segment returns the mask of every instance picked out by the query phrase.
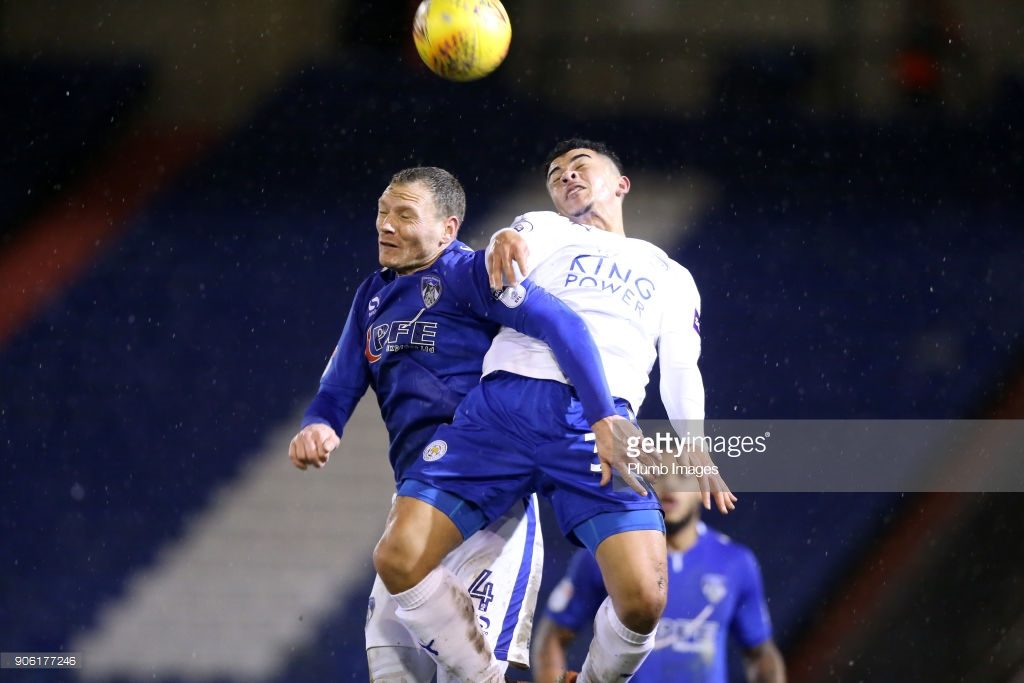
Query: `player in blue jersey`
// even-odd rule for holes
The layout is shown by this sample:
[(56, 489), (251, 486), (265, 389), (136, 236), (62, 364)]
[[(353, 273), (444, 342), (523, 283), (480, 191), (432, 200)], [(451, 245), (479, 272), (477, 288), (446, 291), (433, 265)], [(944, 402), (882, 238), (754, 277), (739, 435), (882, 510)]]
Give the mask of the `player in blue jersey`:
[[(634, 683), (727, 683), (727, 636), (731, 636), (743, 652), (747, 680), (751, 683), (785, 683), (785, 665), (774, 642), (759, 569), (753, 552), (705, 526), (700, 520), (700, 499), (696, 493), (669, 490), (667, 481), (659, 481), (656, 487), (665, 512), (668, 552), (668, 601), (657, 630), (653, 652), (630, 680)], [(537, 683), (555, 683), (566, 669), (566, 650), (578, 632), (590, 624), (607, 594), (598, 565), (587, 552), (575, 553), (566, 575), (551, 593), (545, 615), (536, 631), (532, 672)]]
[[(325, 466), (359, 398), (373, 385), (390, 438), (389, 455), (397, 482), (403, 480), (410, 463), (420, 458), (437, 426), (451, 421), (461, 399), (480, 380), (482, 359), (500, 325), (508, 325), (544, 340), (577, 386), (587, 420), (600, 427), (615, 413), (595, 346), (582, 319), (553, 297), (537, 287), (509, 289), (496, 298), (489, 289), (483, 253), (475, 253), (455, 238), (465, 210), (465, 195), (458, 181), (443, 169), (420, 167), (397, 172), (378, 201), (377, 222), (380, 269), (358, 286), (342, 335), (322, 377), (319, 390), (305, 414), (302, 429), (290, 442), (289, 457), (299, 469)], [(489, 647), (503, 660), (528, 666), (528, 646), (542, 558), (542, 545), (535, 504), (528, 495), (516, 501), (445, 560), (446, 566), (476, 598), (477, 619)], [(368, 659), (372, 681), (429, 681), (435, 665), (394, 616), (394, 605), (378, 579), (371, 596), (366, 631)]]
[[(550, 498), (563, 533), (595, 554), (610, 593), (600, 608), (593, 641), (580, 678), (587, 683), (629, 679), (654, 646), (654, 632), (664, 606), (667, 577), (664, 525), (659, 503), (646, 482), (628, 472), (627, 459), (614, 448), (594, 454), (592, 432), (581, 413), (580, 400), (543, 345), (506, 328), (498, 334), (484, 361), (484, 379), (463, 401), (452, 424), (440, 428), (425, 455), (408, 469), (387, 527), (374, 553), (375, 567), (399, 607), (395, 614), (423, 644), (431, 644), (430, 655), (461, 680), (483, 683), (500, 681), (497, 665), (488, 652), (480, 649), (468, 606), (470, 597), (439, 563), (465, 537), (488, 522), (514, 499), (535, 490)], [(656, 356), (661, 356), (661, 395), (672, 419), (703, 420), (704, 394), (698, 363), (700, 298), (690, 273), (652, 244), (624, 237), (622, 203), (631, 183), (604, 147), (572, 141), (556, 148), (546, 170), (549, 193), (559, 213), (537, 212), (520, 216), (509, 230), (530, 243), (524, 273), (582, 315), (595, 338), (620, 418), (613, 428), (629, 425), (644, 398), (648, 376)], [(730, 510), (735, 498), (722, 487), (713, 493), (721, 511)]]

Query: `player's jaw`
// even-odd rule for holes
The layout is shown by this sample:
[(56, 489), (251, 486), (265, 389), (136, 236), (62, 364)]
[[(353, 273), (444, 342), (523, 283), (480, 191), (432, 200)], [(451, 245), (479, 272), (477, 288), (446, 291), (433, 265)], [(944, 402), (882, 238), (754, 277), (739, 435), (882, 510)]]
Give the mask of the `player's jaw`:
[(397, 270), (401, 267), (405, 260), (402, 256), (403, 249), (396, 239), (382, 239), (378, 239), (378, 252), (379, 262), (381, 266)]
[(378, 258), (381, 266), (392, 270), (401, 275), (410, 273), (423, 268), (433, 262), (444, 248), (433, 242), (424, 243), (419, 240), (402, 239), (395, 236), (381, 236), (378, 240)]
[(701, 502), (699, 493), (688, 491), (677, 491), (659, 490), (659, 497), (664, 511), (666, 524), (679, 525), (689, 522), (699, 510)]
[(561, 214), (574, 219), (582, 218), (592, 210), (593, 204), (589, 187), (580, 182), (573, 182), (560, 188), (553, 200), (557, 209)]

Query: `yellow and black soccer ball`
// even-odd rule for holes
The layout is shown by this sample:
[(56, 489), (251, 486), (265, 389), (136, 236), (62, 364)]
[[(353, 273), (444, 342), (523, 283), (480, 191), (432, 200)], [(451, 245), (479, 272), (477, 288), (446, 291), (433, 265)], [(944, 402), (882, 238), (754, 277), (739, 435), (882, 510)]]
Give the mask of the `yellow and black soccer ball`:
[(416, 11), (413, 27), (413, 38), (420, 57), (430, 70), (443, 78), (455, 81), (469, 81), (479, 79), (493, 72), (502, 62), (507, 54), (511, 39), (511, 25), (507, 12), (499, 0), (423, 0)]

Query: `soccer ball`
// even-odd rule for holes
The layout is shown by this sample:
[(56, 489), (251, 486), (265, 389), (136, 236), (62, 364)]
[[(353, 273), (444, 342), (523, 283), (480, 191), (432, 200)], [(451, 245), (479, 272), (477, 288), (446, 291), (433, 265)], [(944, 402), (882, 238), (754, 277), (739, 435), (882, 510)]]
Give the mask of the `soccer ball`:
[(499, 0), (423, 0), (416, 11), (413, 28), (413, 38), (421, 60), (436, 74), (452, 81), (469, 81), (485, 77), (499, 66), (507, 54), (511, 38), (511, 26), (507, 12)]

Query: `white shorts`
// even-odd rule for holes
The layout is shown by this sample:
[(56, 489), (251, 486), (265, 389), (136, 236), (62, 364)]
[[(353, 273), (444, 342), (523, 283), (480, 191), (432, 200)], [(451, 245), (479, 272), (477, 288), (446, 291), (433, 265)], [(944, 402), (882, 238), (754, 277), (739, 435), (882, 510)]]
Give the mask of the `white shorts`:
[[(522, 666), (529, 666), (530, 641), (543, 564), (543, 542), (536, 494), (532, 494), (530, 498), (515, 505), (504, 515), (474, 534), (446, 557), (442, 564), (462, 580), (475, 605), (479, 624), (497, 659)], [(417, 643), (395, 616), (396, 605), (378, 575), (375, 581), (369, 601), (365, 633), (367, 649), (378, 647), (408, 647), (419, 649)]]

